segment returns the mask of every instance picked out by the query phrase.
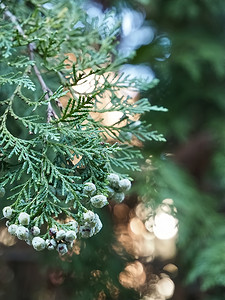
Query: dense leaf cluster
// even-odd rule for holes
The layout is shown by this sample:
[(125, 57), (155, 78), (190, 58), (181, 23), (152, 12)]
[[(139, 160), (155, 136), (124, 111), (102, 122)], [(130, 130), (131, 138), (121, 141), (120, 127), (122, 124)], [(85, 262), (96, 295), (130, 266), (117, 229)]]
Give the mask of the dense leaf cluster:
[[(146, 90), (157, 84), (156, 79), (149, 83), (120, 74), (118, 69), (127, 59), (117, 55), (117, 38), (120, 28), (119, 22), (109, 22), (113, 12), (106, 14), (103, 20), (92, 19), (83, 11), (80, 1), (34, 1), (21, 1), (19, 6), (13, 1), (0, 3), (1, 14), (0, 55), (0, 78), (1, 88), (0, 131), (1, 187), (5, 190), (14, 213), (9, 223), (16, 223), (20, 212), (28, 213), (31, 217), (30, 226), (41, 226), (47, 223), (47, 228), (56, 227), (62, 230), (64, 221), (68, 217), (82, 223), (83, 213), (93, 209), (89, 198), (83, 191), (85, 183), (90, 182), (96, 186), (96, 194), (108, 195), (107, 187), (108, 183), (107, 177), (109, 173), (123, 173), (127, 170), (138, 170), (137, 158), (141, 157), (141, 152), (132, 145), (133, 140), (165, 140), (162, 136), (141, 122), (135, 125), (136, 120), (145, 112), (163, 109), (150, 105), (148, 99), (134, 100), (129, 90), (136, 93), (140, 90)], [(108, 122), (108, 116), (113, 113), (119, 116), (116, 121)], [(127, 139), (127, 133), (132, 135), (131, 140)], [(50, 237), (47, 229), (45, 237)]]

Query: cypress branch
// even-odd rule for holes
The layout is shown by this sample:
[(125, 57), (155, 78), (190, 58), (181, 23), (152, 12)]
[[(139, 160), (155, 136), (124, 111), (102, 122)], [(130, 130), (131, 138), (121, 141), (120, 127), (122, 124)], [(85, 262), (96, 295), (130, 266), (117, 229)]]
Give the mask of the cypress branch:
[[(108, 203), (110, 182), (108, 174), (115, 174), (117, 179), (126, 178), (124, 171), (130, 170), (135, 171), (139, 169), (137, 160), (142, 158), (141, 152), (132, 145), (132, 140), (126, 137), (131, 135), (143, 142), (152, 139), (163, 141), (163, 137), (155, 131), (151, 131), (141, 122), (134, 126), (134, 120), (144, 113), (154, 110), (165, 110), (162, 108), (152, 107), (146, 99), (134, 100), (125, 90), (138, 92), (152, 87), (156, 82), (148, 83), (128, 78), (119, 72), (119, 68), (127, 59), (118, 57), (116, 37), (119, 31), (119, 23), (109, 29), (107, 18), (111, 16), (107, 14), (101, 24), (90, 23), (84, 11), (78, 8), (78, 4), (71, 1), (52, 1), (53, 9), (45, 9), (38, 1), (32, 0), (33, 11), (27, 6), (28, 13), (18, 19), (19, 11), (14, 11), (13, 1), (7, 6), (0, 1), (2, 27), (4, 40), (0, 45), (1, 50), (0, 61), (1, 71), (0, 82), (2, 86), (0, 120), (0, 149), (2, 166), (0, 188), (4, 187), (10, 205), (3, 209), (3, 214), (8, 220), (9, 231), (33, 246), (37, 250), (56, 248), (60, 254), (65, 254), (76, 238), (84, 238), (91, 237), (101, 231), (102, 225), (96, 211)], [(118, 117), (111, 126), (105, 114), (118, 113)], [(31, 234), (33, 226), (41, 227), (38, 239)], [(66, 237), (67, 231), (73, 231), (74, 238), (70, 243)], [(73, 27), (78, 20), (83, 21), (84, 27)], [(58, 239), (59, 230), (64, 230), (64, 235)], [(62, 251), (59, 244), (64, 244)], [(13, 231), (17, 226), (19, 231)], [(11, 35), (9, 40), (8, 30)]]

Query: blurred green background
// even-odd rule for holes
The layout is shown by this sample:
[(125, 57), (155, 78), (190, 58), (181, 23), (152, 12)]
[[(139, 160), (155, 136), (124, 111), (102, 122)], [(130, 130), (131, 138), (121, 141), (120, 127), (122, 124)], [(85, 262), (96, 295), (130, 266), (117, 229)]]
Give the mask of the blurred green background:
[(142, 0), (138, 1), (107, 1), (89, 2), (87, 8), (88, 14), (100, 17), (106, 10), (113, 6), (122, 17), (121, 47), (117, 50), (130, 54), (133, 50), (137, 51), (125, 69), (132, 73), (159, 78), (160, 82), (154, 89), (144, 94), (152, 104), (167, 107), (169, 112), (151, 112), (142, 120), (152, 124), (154, 128), (165, 135), (167, 143), (150, 142), (143, 145), (146, 160), (141, 174), (130, 174), (135, 179), (133, 191), (122, 204), (112, 204), (102, 211), (103, 230), (95, 237), (77, 244), (75, 253), (71, 256), (61, 260), (56, 253), (48, 252), (36, 253), (24, 243), (10, 238), (5, 229), (4, 221), (1, 222), (0, 243), (0, 299), (34, 300), (39, 299), (59, 300), (64, 299), (86, 300), (91, 299), (137, 299), (150, 300), (157, 299), (192, 300), (196, 299), (217, 300), (225, 299), (225, 130), (225, 3), (221, 0), (188, 0)]

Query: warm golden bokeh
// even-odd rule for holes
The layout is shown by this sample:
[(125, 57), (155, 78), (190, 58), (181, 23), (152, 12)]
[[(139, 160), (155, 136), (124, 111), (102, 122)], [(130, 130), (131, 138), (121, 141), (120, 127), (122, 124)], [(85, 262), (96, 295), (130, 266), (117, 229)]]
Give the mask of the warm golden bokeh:
[[(176, 254), (176, 240), (178, 228), (177, 220), (172, 214), (175, 210), (172, 199), (164, 199), (156, 211), (150, 207), (146, 207), (143, 202), (139, 203), (132, 210), (128, 205), (123, 203), (114, 205), (113, 210), (113, 214), (115, 225), (115, 232), (118, 242), (114, 245), (114, 249), (118, 254), (123, 255), (124, 250), (134, 257), (135, 261), (128, 264), (120, 274), (119, 278), (121, 284), (125, 287), (139, 290), (143, 289), (150, 293), (151, 296), (147, 296), (142, 299), (159, 299), (163, 300), (171, 298), (174, 292), (174, 284), (172, 280), (166, 273), (162, 273), (157, 276), (153, 273), (145, 272), (145, 264), (153, 263), (154, 259), (167, 260), (173, 259)], [(171, 263), (166, 265), (163, 270), (174, 277), (178, 271), (177, 267)], [(147, 273), (149, 278), (147, 280)]]
[[(96, 111), (90, 112), (90, 116), (96, 121), (100, 121), (103, 125), (108, 126), (122, 127), (128, 124), (126, 120), (119, 122), (124, 113), (115, 110), (110, 111), (113, 105), (111, 99), (115, 96), (120, 99), (121, 104), (125, 99), (129, 98), (128, 102), (133, 105), (138, 98), (138, 92), (133, 90), (129, 87), (123, 87), (119, 88), (117, 87), (116, 89), (108, 90), (96, 95), (95, 98)], [(91, 69), (87, 69), (82, 71), (83, 79), (80, 79), (64, 97), (60, 101), (65, 108), (69, 100), (72, 96), (78, 99), (81, 96), (89, 96), (93, 94), (95, 90), (101, 91), (105, 85), (115, 83), (118, 79), (120, 77), (113, 72), (107, 72), (103, 75), (99, 75), (93, 74)], [(74, 62), (76, 62), (76, 57), (72, 54), (68, 54), (68, 60), (66, 61), (68, 68), (71, 68)], [(132, 140), (132, 144), (137, 146), (141, 146), (141, 143), (133, 135)], [(128, 115), (131, 121), (136, 121), (139, 119), (139, 115), (131, 116)], [(109, 135), (106, 135), (108, 142), (116, 140)], [(77, 78), (81, 73), (81, 72), (77, 70), (76, 74)], [(116, 136), (118, 136), (118, 132), (115, 130), (114, 132)]]
[(7, 228), (3, 228), (3, 230), (1, 227), (0, 234), (0, 243), (1, 243), (6, 246), (11, 246), (15, 245), (17, 241), (16, 237), (8, 233), (8, 229)]

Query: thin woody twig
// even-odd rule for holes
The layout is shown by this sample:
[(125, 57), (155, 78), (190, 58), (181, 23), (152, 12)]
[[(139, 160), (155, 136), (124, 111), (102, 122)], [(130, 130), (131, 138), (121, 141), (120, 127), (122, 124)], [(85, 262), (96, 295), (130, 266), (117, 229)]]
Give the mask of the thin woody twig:
[[(39, 70), (35, 64), (33, 67), (33, 68), (36, 75), (38, 79), (42, 89), (45, 94), (45, 98), (48, 99), (53, 94), (52, 92), (47, 86)], [(59, 118), (58, 117), (53, 108), (49, 100), (47, 111), (47, 122), (49, 123), (52, 117), (57, 118)], [(30, 59), (33, 60), (34, 60), (34, 44), (32, 43), (31, 42), (28, 46)]]
[(18, 22), (16, 17), (8, 10), (7, 9), (5, 4), (1, 2), (0, 3), (0, 8), (4, 11), (4, 15), (9, 18), (12, 22), (13, 23), (15, 24), (18, 31), (22, 36), (25, 36), (23, 29), (21, 27)]
[[(0, 8), (5, 11), (4, 12), (5, 17), (9, 18), (16, 27), (16, 28), (20, 34), (21, 35), (26, 39), (26, 36), (22, 28), (18, 22), (16, 16), (15, 16), (7, 9), (5, 4), (0, 2)], [(45, 99), (48, 100), (53, 93), (48, 87), (45, 82), (36, 64), (32, 66), (37, 77), (42, 89), (45, 94)], [(53, 108), (49, 100), (47, 111), (47, 122), (49, 123), (52, 117), (57, 118), (59, 118), (58, 117)], [(33, 43), (29, 43), (28, 45), (29, 55), (31, 60), (34, 60), (34, 54), (35, 44)], [(56, 101), (58, 105), (59, 102), (60, 101)]]

